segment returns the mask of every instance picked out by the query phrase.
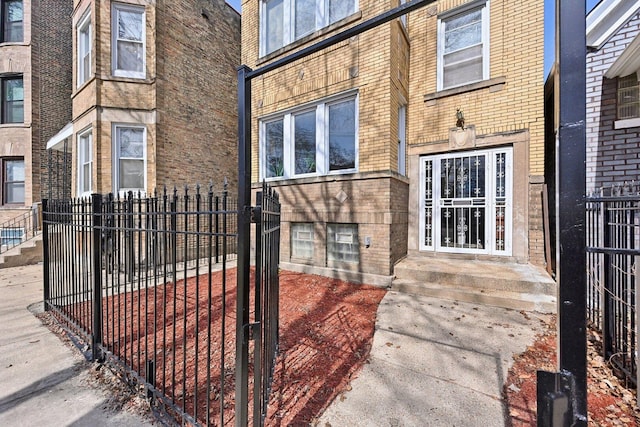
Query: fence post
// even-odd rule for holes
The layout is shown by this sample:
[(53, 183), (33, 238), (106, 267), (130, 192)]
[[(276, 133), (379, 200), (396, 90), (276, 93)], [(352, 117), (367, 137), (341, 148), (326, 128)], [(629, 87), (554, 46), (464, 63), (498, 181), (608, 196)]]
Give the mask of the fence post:
[[(610, 268), (612, 255), (606, 250), (603, 256), (603, 264), (606, 269), (603, 276), (604, 281), (603, 286), (602, 324), (603, 340), (603, 354), (605, 358), (612, 353), (612, 344), (614, 337), (612, 329), (612, 323), (610, 317), (614, 311), (612, 305), (614, 301), (611, 296), (612, 290), (612, 285), (614, 281), (612, 276), (614, 273), (612, 268)], [(611, 233), (609, 226), (611, 222), (609, 207), (607, 202), (602, 202), (603, 216), (603, 240), (604, 248), (612, 248)]]
[(102, 224), (102, 194), (92, 194), (92, 225), (91, 229), (93, 233), (92, 248), (93, 298), (93, 315), (92, 338), (92, 355), (93, 361), (100, 361), (102, 357), (99, 347), (102, 343), (102, 295), (101, 272), (102, 268), (101, 264), (102, 258), (101, 230)]
[(48, 302), (50, 299), (50, 264), (49, 241), (47, 218), (46, 217), (48, 209), (48, 199), (42, 199), (42, 227), (43, 249), (43, 298), (44, 310), (48, 311)]

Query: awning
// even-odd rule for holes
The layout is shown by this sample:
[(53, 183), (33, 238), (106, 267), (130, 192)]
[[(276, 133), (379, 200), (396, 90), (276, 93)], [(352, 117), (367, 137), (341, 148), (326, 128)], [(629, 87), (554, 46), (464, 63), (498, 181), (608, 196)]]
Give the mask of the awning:
[(640, 34), (635, 36), (635, 38), (627, 47), (618, 58), (605, 73), (605, 77), (611, 79), (617, 77), (624, 77), (636, 72), (640, 71)]
[(73, 125), (70, 121), (68, 124), (64, 126), (61, 130), (48, 141), (46, 147), (47, 150), (51, 149), (59, 151), (64, 151), (64, 141), (73, 135)]

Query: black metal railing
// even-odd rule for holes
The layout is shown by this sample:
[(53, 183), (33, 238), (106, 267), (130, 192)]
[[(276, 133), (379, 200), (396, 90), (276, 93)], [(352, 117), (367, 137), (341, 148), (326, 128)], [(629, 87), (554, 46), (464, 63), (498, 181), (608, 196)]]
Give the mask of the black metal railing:
[(4, 253), (13, 248), (37, 236), (41, 232), (40, 209), (40, 204), (34, 204), (28, 212), (25, 212), (0, 224), (0, 254)]
[(279, 342), (279, 277), (278, 273), (279, 263), (280, 233), (280, 206), (279, 197), (277, 193), (263, 184), (263, 190), (257, 193), (257, 214), (255, 219), (260, 225), (256, 234), (255, 317), (256, 321), (260, 326), (260, 333), (256, 338), (254, 361), (254, 425), (263, 425), (266, 417)]
[(237, 211), (236, 202), (225, 192), (215, 195), (211, 187), (203, 194), (199, 188), (191, 195), (186, 188), (180, 195), (176, 190), (145, 198), (129, 195), (124, 198), (97, 195), (84, 199), (44, 202), (45, 302), (47, 308), (91, 346), (93, 359), (111, 361), (132, 379), (145, 386), (151, 397), (181, 422), (202, 425), (225, 425), (233, 419), (234, 329), (227, 317), (234, 314), (236, 226)]
[(587, 219), (587, 314), (591, 325), (602, 332), (604, 356), (614, 369), (630, 383), (637, 386), (637, 362), (638, 334), (637, 302), (636, 298), (638, 270), (638, 262), (640, 254), (640, 186), (634, 183), (626, 184), (600, 190), (586, 199)]

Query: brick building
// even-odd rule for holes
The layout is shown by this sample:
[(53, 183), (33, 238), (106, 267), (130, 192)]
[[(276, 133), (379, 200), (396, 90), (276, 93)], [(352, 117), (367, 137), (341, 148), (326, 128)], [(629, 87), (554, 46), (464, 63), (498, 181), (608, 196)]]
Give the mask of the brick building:
[[(266, 180), (276, 187), (283, 203), (282, 267), (387, 284), (398, 262), (407, 257), (434, 257), (494, 260), (541, 265), (545, 264), (541, 192), (544, 182), (543, 1), (505, 2), (478, 0), (440, 0), (411, 14), (260, 77), (252, 82), (253, 182)], [(400, 5), (403, 0), (331, 2), (327, 0), (247, 0), (243, 1), (242, 62), (254, 69)]]
[[(0, 0), (0, 152), (1, 184), (0, 224), (26, 212), (35, 204), (52, 191), (56, 183), (48, 173), (46, 151), (46, 142), (71, 119), (71, 83), (72, 75), (71, 24), (72, 0)], [(5, 236), (5, 231), (12, 233), (14, 231), (2, 229), (0, 239), (17, 237), (11, 235)]]
[(52, 142), (53, 147), (71, 139), (73, 164), (72, 185), (74, 196), (85, 196), (95, 192), (102, 193), (150, 192), (165, 185), (206, 184), (212, 179), (218, 187), (226, 176), (233, 190), (237, 181), (236, 129), (237, 125), (236, 84), (236, 69), (240, 61), (240, 15), (222, 0), (74, 0), (71, 27), (73, 31), (73, 63), (72, 124), (63, 129)]
[(640, 3), (636, 0), (616, 0), (599, 3), (587, 16), (587, 172), (587, 191), (590, 192), (601, 187), (609, 187), (613, 184), (622, 184), (626, 181), (640, 181), (640, 109), (639, 86), (640, 58)]

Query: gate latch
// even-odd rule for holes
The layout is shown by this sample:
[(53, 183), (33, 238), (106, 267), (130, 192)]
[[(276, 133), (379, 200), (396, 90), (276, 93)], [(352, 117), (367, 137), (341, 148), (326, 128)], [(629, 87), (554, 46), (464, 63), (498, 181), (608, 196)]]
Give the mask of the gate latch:
[(262, 215), (261, 214), (261, 206), (257, 206), (253, 207), (250, 207), (250, 222), (253, 223), (260, 223)]
[(260, 322), (256, 322), (254, 323), (250, 323), (246, 325), (247, 330), (248, 334), (248, 340), (255, 340), (257, 334), (259, 334), (260, 330), (261, 323)]

